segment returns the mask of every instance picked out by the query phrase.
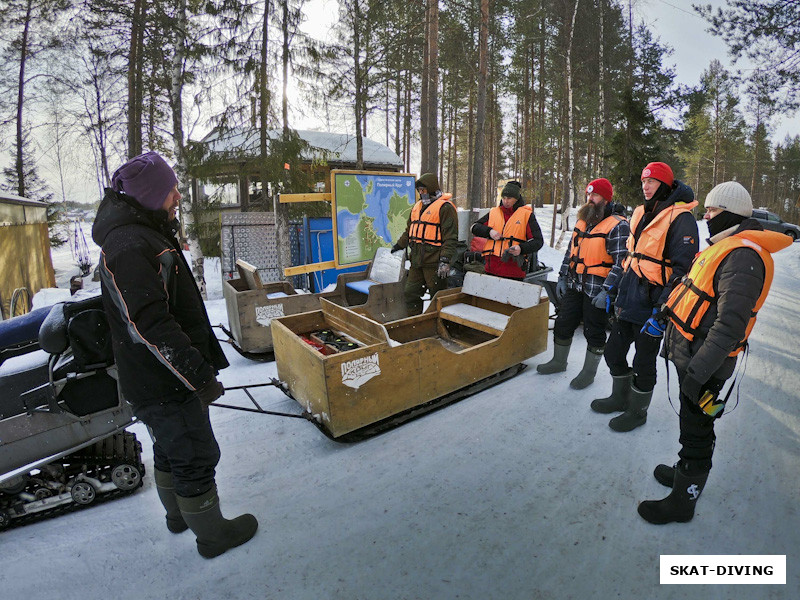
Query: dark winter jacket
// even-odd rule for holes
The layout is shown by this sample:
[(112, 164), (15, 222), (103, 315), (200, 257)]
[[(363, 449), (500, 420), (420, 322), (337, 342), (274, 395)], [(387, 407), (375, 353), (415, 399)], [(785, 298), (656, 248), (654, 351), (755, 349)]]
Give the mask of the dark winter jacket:
[(100, 264), (103, 303), (111, 328), (114, 355), (118, 369), (120, 387), (125, 398), (135, 406), (183, 400), (195, 390), (211, 380), (228, 363), (210, 325), (203, 301), (165, 211), (150, 211), (142, 208), (130, 197), (108, 189), (97, 213), (92, 232), (93, 239), (102, 249)]
[[(519, 243), (520, 249), (520, 256), (529, 256), (541, 249), (544, 243), (540, 227), (532, 209), (528, 222), (528, 229), (531, 236), (525, 241)], [(518, 268), (516, 262), (512, 261), (503, 262), (501, 258), (490, 254), (486, 259), (486, 272), (505, 277), (524, 277), (525, 273)], [(491, 229), (488, 225), (489, 212), (472, 225), (471, 231), (474, 236), (489, 239)], [(503, 211), (507, 220), (518, 209), (525, 205), (524, 200), (520, 199), (515, 203), (510, 211)]]
[(454, 258), (458, 245), (458, 222), (457, 211), (450, 202), (445, 202), (440, 206), (439, 221), (441, 230), (442, 246), (421, 243), (409, 241), (409, 232), (411, 225), (411, 214), (409, 217), (405, 231), (398, 240), (396, 244), (398, 248), (409, 248), (409, 258), (412, 268), (436, 268), (441, 258), (447, 259), (448, 263)]
[[(669, 227), (663, 256), (671, 261), (673, 271), (666, 286), (655, 285), (641, 278), (630, 268), (625, 271), (620, 282), (618, 294), (615, 304), (618, 318), (639, 325), (644, 324), (652, 314), (654, 307), (661, 307), (666, 301), (675, 283), (687, 273), (699, 248), (699, 235), (696, 221), (692, 213), (686, 212), (678, 216)], [(694, 194), (690, 187), (676, 179), (669, 197), (657, 203), (654, 211), (645, 214), (641, 222), (645, 225), (651, 221), (653, 216), (665, 210), (669, 210), (676, 202), (693, 202)], [(639, 227), (639, 231), (630, 233), (637, 239), (643, 227)]]
[[(700, 324), (694, 339), (690, 341), (679, 332), (670, 321), (665, 334), (664, 352), (675, 365), (679, 373), (688, 375), (702, 384), (712, 378), (724, 381), (732, 375), (736, 364), (736, 357), (730, 357), (729, 353), (744, 336), (751, 314), (762, 291), (766, 272), (764, 262), (755, 250), (748, 248), (739, 248), (732, 251), (719, 265), (713, 280), (716, 302), (711, 303)], [(732, 234), (747, 230), (763, 230), (762, 225), (753, 219), (746, 219)]]

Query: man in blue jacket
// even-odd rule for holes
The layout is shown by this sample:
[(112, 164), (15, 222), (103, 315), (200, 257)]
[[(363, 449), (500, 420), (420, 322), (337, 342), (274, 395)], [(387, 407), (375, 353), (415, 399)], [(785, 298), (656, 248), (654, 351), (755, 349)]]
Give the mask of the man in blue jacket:
[(210, 325), (203, 301), (175, 235), (179, 224), (175, 218), (181, 196), (174, 172), (158, 153), (148, 152), (130, 160), (116, 171), (99, 207), (92, 231), (93, 239), (102, 249), (100, 264), (103, 304), (110, 326), (121, 394), (132, 404), (135, 415), (148, 426), (152, 434), (156, 487), (165, 510), (168, 530), (177, 534), (189, 528), (196, 534), (198, 552), (208, 559), (253, 538), (258, 521), (249, 513), (228, 521), (221, 516), (214, 474), (221, 454), (210, 423), (208, 406), (225, 391), (215, 377), (228, 363)]
[[(645, 424), (656, 381), (656, 361), (667, 320), (662, 308), (675, 284), (686, 274), (699, 247), (697, 223), (691, 211), (697, 205), (692, 188), (674, 178), (671, 168), (663, 162), (651, 162), (644, 168), (641, 177), (644, 203), (636, 208), (631, 219), (627, 246), (628, 251), (615, 305), (616, 319), (605, 348), (604, 356), (613, 379), (612, 392), (609, 397), (595, 400), (591, 403), (592, 410), (605, 414), (623, 411), (622, 415), (612, 418), (609, 425), (615, 431), (628, 431)], [(629, 367), (627, 355), (632, 344), (636, 347), (633, 362)]]

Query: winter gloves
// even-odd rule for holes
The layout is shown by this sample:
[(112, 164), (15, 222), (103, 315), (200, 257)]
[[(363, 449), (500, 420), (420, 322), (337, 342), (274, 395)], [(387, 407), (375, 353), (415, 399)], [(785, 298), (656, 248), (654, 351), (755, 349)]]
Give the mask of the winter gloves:
[(657, 307), (653, 308), (652, 315), (647, 321), (641, 329), (640, 332), (645, 333), (655, 338), (659, 338), (663, 337), (665, 329), (666, 329), (667, 321), (663, 312)]
[(602, 289), (592, 300), (593, 306), (608, 313), (610, 311), (611, 303), (611, 299), (605, 289)]
[(450, 270), (450, 266), (449, 261), (446, 257), (441, 257), (439, 261), (437, 272), (437, 276), (441, 279), (446, 279)]
[(200, 399), (204, 406), (208, 406), (211, 404), (225, 393), (225, 388), (215, 377), (195, 391), (195, 395)]
[(556, 287), (556, 300), (560, 302), (566, 293), (567, 289), (567, 279), (565, 276), (561, 276), (558, 280)]

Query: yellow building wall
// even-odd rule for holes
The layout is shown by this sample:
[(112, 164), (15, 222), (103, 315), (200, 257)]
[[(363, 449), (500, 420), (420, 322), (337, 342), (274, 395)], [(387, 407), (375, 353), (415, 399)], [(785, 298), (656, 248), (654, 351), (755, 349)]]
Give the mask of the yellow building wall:
[(42, 288), (56, 287), (55, 275), (50, 252), (49, 235), (47, 223), (34, 223), (21, 225), (8, 225), (0, 227), (0, 296), (4, 318), (9, 318), (10, 301), (13, 293), (17, 288), (27, 288), (31, 297)]

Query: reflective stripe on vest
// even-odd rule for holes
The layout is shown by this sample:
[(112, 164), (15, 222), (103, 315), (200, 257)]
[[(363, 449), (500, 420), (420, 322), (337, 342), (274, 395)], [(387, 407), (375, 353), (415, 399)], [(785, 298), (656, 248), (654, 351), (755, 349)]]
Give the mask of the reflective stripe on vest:
[(523, 205), (514, 212), (506, 222), (501, 207), (497, 206), (490, 210), (487, 226), (494, 230), (502, 232), (500, 241), (487, 238), (482, 254), (501, 257), (503, 252), (512, 245), (527, 241), (527, 228), (532, 211), (531, 206)]
[(671, 260), (664, 257), (664, 249), (669, 228), (674, 220), (680, 215), (691, 210), (699, 204), (696, 200), (689, 203), (675, 204), (657, 214), (654, 218), (644, 229), (636, 241), (634, 234), (644, 214), (644, 206), (640, 205), (635, 210), (631, 220), (631, 232), (627, 241), (628, 254), (624, 263), (624, 270), (631, 268), (640, 277), (656, 285), (665, 286), (673, 272)]
[(711, 304), (717, 302), (714, 280), (716, 272), (723, 260), (734, 250), (741, 248), (751, 248), (758, 253), (765, 266), (765, 277), (762, 289), (753, 311), (750, 315), (744, 337), (729, 355), (733, 357), (739, 354), (743, 349), (756, 321), (757, 314), (763, 305), (769, 292), (774, 272), (774, 264), (771, 253), (789, 245), (775, 236), (788, 237), (774, 232), (747, 230), (721, 240), (697, 255), (689, 272), (674, 289), (668, 299), (665, 307), (676, 329), (689, 341), (693, 340)]
[(449, 203), (455, 210), (455, 206), (450, 199), (452, 194), (443, 194), (440, 198), (432, 202), (425, 208), (420, 200), (414, 205), (411, 215), (411, 221), (409, 231), (409, 242), (423, 243), (435, 246), (442, 246), (442, 241), (440, 219), (440, 211), (445, 202)]
[(627, 220), (623, 217), (618, 215), (611, 215), (598, 223), (590, 232), (586, 232), (587, 225), (585, 221), (579, 220), (574, 228), (571, 243), (571, 252), (569, 260), (569, 268), (573, 273), (596, 275), (606, 278), (614, 264), (613, 258), (606, 250), (606, 239), (609, 233), (622, 221)]

